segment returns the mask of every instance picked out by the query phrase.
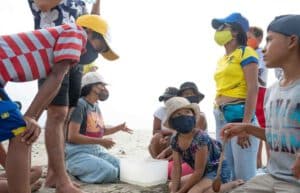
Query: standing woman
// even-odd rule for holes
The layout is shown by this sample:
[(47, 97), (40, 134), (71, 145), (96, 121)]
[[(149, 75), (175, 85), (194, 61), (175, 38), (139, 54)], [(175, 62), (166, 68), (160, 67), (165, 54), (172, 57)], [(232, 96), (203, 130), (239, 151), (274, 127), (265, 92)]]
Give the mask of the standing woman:
[[(220, 141), (220, 129), (227, 123), (233, 122), (256, 123), (255, 113), (255, 109), (258, 90), (257, 76), (258, 72), (258, 57), (255, 51), (251, 48), (246, 46), (247, 42), (247, 32), (249, 28), (248, 20), (239, 13), (234, 13), (223, 19), (212, 19), (212, 27), (216, 30), (214, 38), (217, 44), (225, 48), (225, 53), (218, 62), (214, 77), (216, 84), (216, 93), (214, 113), (216, 122), (216, 138)], [(225, 144), (225, 155), (230, 167), (233, 180), (238, 179), (248, 180), (255, 176), (256, 172), (256, 158), (258, 146), (258, 139), (252, 136), (234, 137)]]

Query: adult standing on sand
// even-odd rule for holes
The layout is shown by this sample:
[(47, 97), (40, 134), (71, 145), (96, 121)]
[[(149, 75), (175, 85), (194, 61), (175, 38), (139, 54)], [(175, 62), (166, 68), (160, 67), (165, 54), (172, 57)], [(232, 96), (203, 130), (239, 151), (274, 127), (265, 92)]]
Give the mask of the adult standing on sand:
[[(37, 122), (42, 112), (51, 101), (57, 93), (65, 75), (71, 67), (78, 63), (82, 52), (86, 51), (87, 34), (82, 28), (73, 24), (66, 24), (61, 26), (24, 33), (20, 33), (11, 35), (4, 35), (0, 37), (0, 127), (0, 141), (9, 140), (9, 143), (5, 165), (7, 174), (8, 184), (8, 192), (13, 193), (30, 193), (30, 179), (31, 145), (38, 137), (40, 133), (40, 128)], [(39, 79), (46, 78), (45, 82), (41, 87), (24, 115), (22, 115), (17, 105), (13, 102), (5, 91), (4, 87), (9, 81), (18, 82), (25, 82)], [(65, 183), (58, 192), (70, 193), (80, 193), (80, 191), (70, 187)], [(93, 39), (89, 36), (90, 41), (98, 41)]]
[[(64, 78), (61, 88), (56, 96), (47, 108), (47, 117), (45, 129), (45, 140), (48, 156), (48, 170), (45, 185), (47, 187), (56, 187), (58, 192), (62, 192), (60, 189), (70, 182), (69, 178), (67, 175), (64, 164), (64, 149), (63, 145), (64, 139), (64, 126), (69, 113), (76, 104), (80, 95), (80, 89), (82, 73), (82, 65), (76, 65), (71, 68), (69, 72)], [(77, 17), (88, 13), (86, 7), (84, 0), (28, 0), (30, 8), (34, 17), (35, 29), (43, 28), (60, 25), (66, 23), (74, 23)], [(87, 64), (93, 61), (98, 57), (98, 53), (101, 53), (106, 59), (111, 60), (118, 59), (117, 55), (113, 53), (104, 41), (103, 36), (96, 37), (102, 41), (101, 50), (96, 50), (94, 48), (97, 44), (92, 45), (88, 40), (87, 45), (87, 52), (80, 57), (80, 61), (78, 63), (83, 64)], [(96, 0), (90, 13), (100, 15), (100, 0)], [(107, 30), (107, 23), (100, 21), (100, 28)], [(43, 85), (45, 80), (41, 79), (39, 82), (39, 86)], [(95, 33), (92, 36), (99, 34)], [(103, 32), (102, 35), (106, 35)]]
[[(256, 123), (255, 113), (256, 101), (258, 90), (258, 86), (257, 82), (258, 78), (258, 58), (256, 52), (251, 48), (246, 46), (247, 42), (247, 37), (246, 33), (249, 29), (248, 20), (239, 13), (232, 13), (232, 14), (222, 19), (212, 19), (212, 27), (216, 30), (215, 35), (215, 39), (216, 43), (225, 49), (225, 53), (218, 62), (214, 77), (216, 84), (216, 92), (214, 113), (216, 122), (216, 138), (220, 140), (220, 130), (226, 123), (233, 122)], [(241, 137), (236, 137), (228, 141), (226, 147), (225, 156), (230, 166), (233, 179), (242, 179), (246, 181), (255, 176), (256, 172), (256, 158), (259, 140), (253, 136), (247, 136)]]

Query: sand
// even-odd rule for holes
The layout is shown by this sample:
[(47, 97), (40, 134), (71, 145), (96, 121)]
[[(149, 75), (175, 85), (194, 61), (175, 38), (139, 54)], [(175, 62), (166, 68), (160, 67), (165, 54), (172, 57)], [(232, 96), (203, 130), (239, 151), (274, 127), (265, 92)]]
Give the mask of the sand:
[[(122, 132), (109, 136), (117, 143), (113, 148), (109, 150), (112, 154), (120, 158), (130, 158), (134, 157), (145, 158), (151, 157), (150, 156), (147, 150), (147, 147), (152, 135), (150, 128), (149, 130), (136, 130), (132, 135)], [(87, 193), (99, 193), (97, 192), (106, 193), (162, 193), (167, 192), (167, 185), (163, 184), (152, 187), (144, 187), (128, 184), (121, 182), (113, 184), (85, 184), (79, 182), (83, 191)], [(47, 167), (47, 156), (45, 147), (44, 142), (44, 137), (43, 132), (37, 142), (33, 145), (32, 152), (32, 165), (38, 165), (43, 166), (43, 175), (42, 180), (46, 179), (45, 178)], [(56, 189), (43, 188), (37, 192), (40, 193), (54, 193)]]
[[(152, 135), (152, 130), (136, 130), (132, 135), (122, 132), (109, 136), (117, 143), (109, 152), (116, 156), (120, 158), (143, 158), (147, 159), (151, 157), (148, 152), (147, 147), (150, 141)], [(81, 186), (82, 190), (87, 193), (99, 193), (97, 192), (106, 193), (168, 193), (167, 184), (162, 184), (152, 187), (143, 187), (129, 184), (121, 182), (112, 184), (85, 184), (77, 181)], [(43, 175), (41, 180), (44, 181), (46, 175), (47, 165), (47, 156), (45, 147), (44, 142), (44, 136), (43, 131), (38, 141), (33, 145), (32, 152), (32, 165), (38, 165), (43, 167)], [(37, 192), (40, 193), (54, 193), (56, 189), (43, 188)], [(266, 159), (264, 154), (263, 159), (264, 164), (266, 164)], [(211, 137), (215, 134), (210, 133)], [(7, 145), (7, 141), (3, 144)], [(74, 178), (71, 179), (75, 180)]]

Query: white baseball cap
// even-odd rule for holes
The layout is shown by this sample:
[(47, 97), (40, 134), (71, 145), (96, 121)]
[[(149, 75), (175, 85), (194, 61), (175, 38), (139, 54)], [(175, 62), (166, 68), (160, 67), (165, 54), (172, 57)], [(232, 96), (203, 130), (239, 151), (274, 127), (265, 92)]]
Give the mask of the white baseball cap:
[(89, 72), (87, 73), (82, 77), (81, 88), (90, 84), (100, 83), (106, 85), (108, 84), (104, 81), (104, 79), (99, 73), (95, 72)]

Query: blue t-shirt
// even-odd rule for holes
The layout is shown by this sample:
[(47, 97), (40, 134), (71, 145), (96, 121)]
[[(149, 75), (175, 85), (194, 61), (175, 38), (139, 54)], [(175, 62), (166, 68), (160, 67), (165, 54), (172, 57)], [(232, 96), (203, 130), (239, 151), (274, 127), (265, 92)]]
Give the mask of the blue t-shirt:
[(50, 10), (46, 12), (42, 12), (37, 6), (34, 0), (28, 0), (29, 5), (31, 10), (34, 17), (34, 23), (35, 29), (39, 29), (56, 26), (69, 23), (75, 23), (76, 18), (82, 15), (87, 13), (86, 3), (82, 0), (62, 0), (58, 5), (54, 7)]
[(208, 159), (207, 161), (205, 170), (204, 175), (206, 174), (217, 170), (221, 152), (222, 148), (221, 143), (209, 137), (209, 135), (205, 132), (200, 130), (196, 132), (189, 147), (185, 150), (183, 150), (179, 147), (178, 142), (178, 133), (174, 136), (173, 136), (171, 140), (171, 144), (172, 150), (173, 150), (179, 153), (182, 157), (183, 161), (187, 163), (194, 169), (195, 159), (196, 152), (202, 147), (207, 146), (208, 148)]

